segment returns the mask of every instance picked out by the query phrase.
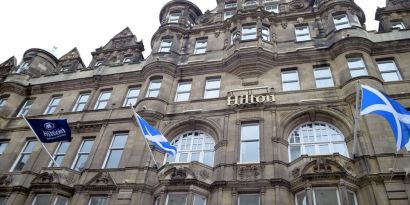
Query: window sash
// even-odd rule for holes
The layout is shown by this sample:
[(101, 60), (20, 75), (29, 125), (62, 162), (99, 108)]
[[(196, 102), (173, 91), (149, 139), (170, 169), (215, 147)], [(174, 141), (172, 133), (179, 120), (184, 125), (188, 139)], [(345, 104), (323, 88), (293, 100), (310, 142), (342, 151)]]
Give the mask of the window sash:
[(54, 202), (53, 205), (68, 205), (68, 201), (69, 201), (67, 197), (64, 197), (59, 195), (59, 196), (56, 197)]
[(137, 103), (138, 97), (140, 93), (140, 88), (138, 87), (134, 87), (136, 88), (129, 88), (123, 104), (123, 107), (130, 106), (130, 105), (134, 106)]
[(7, 147), (8, 143), (9, 142), (0, 142), (0, 156), (3, 155), (3, 154), (5, 151)]
[(157, 97), (159, 93), (162, 82), (162, 80), (152, 80), (150, 83), (146, 96), (147, 97)]
[[(188, 198), (188, 194), (186, 193), (168, 193), (166, 201), (166, 205), (186, 205), (187, 203)], [(180, 201), (176, 201), (175, 203), (171, 203), (171, 201), (174, 201), (176, 196), (182, 196), (182, 198), (178, 198), (182, 200)], [(174, 200), (171, 199), (174, 198)]]
[(4, 107), (7, 101), (7, 98), (0, 98), (0, 109)]
[(100, 94), (100, 95), (95, 105), (95, 110), (101, 109), (105, 109), (107, 107), (109, 100), (111, 96), (112, 91), (102, 91)]
[[(79, 171), (85, 168), (85, 164), (87, 163), (89, 155), (90, 154), (94, 143), (94, 139), (84, 139), (81, 144), (71, 168), (72, 169)], [(83, 150), (85, 144), (89, 144), (89, 150)], [(82, 162), (79, 161), (82, 160), (84, 159), (84, 161)], [(79, 164), (79, 163), (83, 163), (83, 164)], [(86, 157), (83, 157), (84, 156)]]
[[(128, 134), (115, 134), (112, 140), (106, 156), (105, 160), (103, 164), (103, 168), (118, 168), (119, 163), (121, 159), (126, 143), (126, 142), (128, 138)], [(111, 155), (114, 153), (119, 153), (119, 157), (117, 154), (117, 156)], [(114, 162), (111, 160), (119, 160), (115, 162)], [(111, 158), (112, 156), (116, 157), (118, 158)]]
[[(54, 154), (53, 153), (53, 158), (58, 164), (59, 162), (60, 168), (62, 164), (61, 164), (68, 150), (70, 143), (71, 142), (60, 142), (57, 147)], [(51, 160), (49, 163), (48, 167), (56, 167), (59, 165), (57, 165)]]
[(277, 3), (266, 3), (264, 7), (266, 11), (275, 13), (279, 13), (279, 8)]
[(178, 23), (180, 18), (182, 15), (183, 14), (179, 11), (177, 12), (171, 12), (168, 17), (168, 23)]
[(352, 77), (364, 76), (368, 75), (366, 67), (362, 58), (349, 58), (348, 61), (348, 65), (350, 72), (350, 73)]
[(61, 97), (53, 97), (50, 101), (45, 111), (44, 110), (44, 114), (53, 114), (58, 106), (61, 100)]
[(191, 90), (192, 82), (190, 81), (188, 82), (182, 82), (178, 83), (175, 99), (175, 102), (188, 101), (189, 99), (190, 94)]
[(306, 41), (311, 40), (309, 28), (308, 26), (300, 26), (295, 28), (296, 39), (298, 42), (301, 41)]
[(283, 91), (287, 91), (300, 90), (300, 86), (299, 82), (298, 71), (296, 70), (292, 70), (288, 71), (282, 71), (281, 75), (282, 77), (282, 89)]
[[(238, 201), (238, 205), (260, 205), (260, 195), (258, 194), (239, 194)], [(255, 201), (251, 201), (253, 200), (257, 200), (257, 202)]]
[(220, 91), (220, 86), (221, 80), (219, 79), (210, 79), (206, 80), (204, 96), (205, 99), (215, 98), (219, 97)]
[(107, 201), (107, 197), (100, 196), (96, 197), (97, 196), (94, 196), (90, 197), (90, 199), (88, 205), (106, 205)]
[(256, 25), (250, 25), (246, 26), (243, 26), (242, 29), (242, 36), (241, 40), (247, 40), (256, 39), (257, 35), (256, 29)]
[[(36, 141), (34, 140), (28, 140), (24, 146), (15, 162), (10, 170), (10, 172), (19, 171), (21, 171), (24, 167), (29, 159), (36, 145)], [(20, 163), (24, 162), (22, 163), (24, 163), (21, 167), (21, 165), (19, 166)], [(16, 170), (17, 166), (19, 170)]]
[[(314, 204), (317, 205), (341, 205), (340, 200), (339, 193), (337, 188), (314, 188), (313, 191), (313, 196)], [(316, 194), (321, 190), (325, 191), (329, 191), (331, 190), (335, 192), (331, 193), (328, 193), (324, 195), (327, 200), (326, 201), (321, 201), (321, 199), (317, 197), (320, 195)], [(329, 198), (333, 195), (331, 194), (335, 194), (335, 197), (337, 197), (333, 199), (337, 201), (331, 201), (330, 200), (331, 204), (330, 202), (329, 204)], [(335, 202), (334, 204), (331, 202)], [(320, 203), (321, 202), (323, 203)]]
[(397, 81), (402, 79), (397, 67), (394, 61), (392, 60), (388, 60), (384, 61), (377, 61), (377, 64), (380, 72), (384, 81), (388, 82), (393, 81)]
[(81, 94), (80, 94), (76, 101), (75, 106), (74, 106), (72, 111), (75, 112), (79, 112), (84, 110), (85, 106), (88, 101), (90, 94), (91, 93), (83, 93)]
[(163, 39), (160, 44), (159, 51), (160, 52), (170, 52), (170, 51), (172, 44), (172, 40), (170, 39)]
[(17, 116), (18, 117), (20, 117), (24, 115), (25, 116), (27, 114), (31, 107), (34, 101), (35, 100), (30, 99), (28, 100), (26, 100), (24, 104), (20, 110)]
[(402, 30), (406, 28), (403, 22), (401, 21), (399, 22), (392, 22), (392, 28), (396, 28), (397, 29)]
[(203, 40), (197, 40), (195, 46), (195, 50), (194, 54), (201, 54), (206, 53), (207, 47), (207, 40), (205, 39)]
[(224, 20), (225, 20), (229, 18), (230, 18), (235, 15), (236, 11), (237, 10), (232, 10), (228, 11), (225, 11), (224, 14)]
[(335, 25), (336, 30), (338, 30), (351, 27), (349, 20), (346, 14), (342, 14), (342, 15), (333, 16), (333, 20)]
[(262, 35), (262, 39), (266, 41), (270, 41), (270, 31), (269, 27), (263, 26), (262, 29), (262, 33), (261, 31)]
[(235, 8), (237, 7), (237, 3), (236, 2), (234, 3), (226, 3), (224, 8), (226, 9)]
[(42, 205), (47, 204), (49, 203), (51, 199), (51, 195), (49, 194), (37, 194), (35, 197), (35, 198), (32, 203), (32, 205)]
[[(240, 158), (240, 162), (255, 162), (255, 163), (260, 161), (260, 147), (259, 143), (260, 137), (260, 127), (259, 123), (247, 123), (241, 125), (241, 139)], [(247, 148), (251, 146), (251, 149)]]
[(317, 88), (321, 88), (332, 87), (334, 86), (334, 83), (332, 77), (331, 72), (329, 67), (319, 67), (321, 68), (316, 68), (314, 69), (314, 73), (316, 85)]

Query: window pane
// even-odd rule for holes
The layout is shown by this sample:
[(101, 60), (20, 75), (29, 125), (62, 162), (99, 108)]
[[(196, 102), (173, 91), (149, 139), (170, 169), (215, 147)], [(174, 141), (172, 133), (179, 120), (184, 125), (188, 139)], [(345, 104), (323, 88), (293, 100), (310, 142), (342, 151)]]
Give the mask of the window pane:
[(25, 153), (31, 153), (33, 151), (35, 147), (36, 141), (29, 141), (28, 140), (27, 145), (24, 150)]
[(138, 88), (131, 88), (128, 93), (128, 97), (138, 97), (139, 93), (140, 93), (140, 89)]
[(80, 151), (82, 152), (86, 152), (88, 153), (90, 152), (94, 142), (94, 140), (85, 140), (82, 147)]
[(90, 200), (89, 205), (105, 205), (106, 203), (106, 197), (91, 197)]
[(191, 83), (179, 83), (178, 86), (178, 92), (190, 91), (191, 89)]
[(352, 77), (365, 76), (367, 75), (366, 71), (364, 69), (361, 69), (357, 70), (351, 70), (350, 72)]
[(175, 193), (170, 193), (169, 195), (168, 193), (167, 205), (186, 205), (187, 195), (188, 194), (183, 193), (179, 194)]
[(259, 124), (243, 124), (241, 127), (241, 140), (246, 140), (259, 139)]
[(346, 148), (345, 144), (335, 144), (333, 145), (334, 153), (338, 153), (342, 155), (346, 156)]
[(194, 201), (193, 205), (205, 205), (206, 199), (206, 197), (197, 195), (194, 195)]
[(301, 155), (301, 153), (300, 146), (290, 146), (291, 161), (292, 161), (300, 157)]
[(56, 198), (56, 200), (54, 204), (55, 205), (67, 205), (68, 201), (69, 200), (65, 197), (59, 196)]
[(23, 154), (20, 158), (13, 171), (21, 171), (24, 167), (28, 160), (30, 156), (31, 155), (26, 154), (24, 156)]
[(55, 167), (57, 167), (62, 165), (62, 162), (64, 158), (64, 156), (58, 155), (60, 156), (55, 156), (54, 159), (58, 164), (59, 165), (56, 164), (52, 161), (51, 160), (52, 165), (50, 166)]
[(309, 145), (311, 146), (305, 146), (305, 154), (312, 155), (316, 154), (315, 147), (314, 145)]
[(1, 205), (5, 204), (6, 200), (6, 197), (0, 197), (0, 205)]
[(159, 94), (159, 90), (151, 90), (153, 91), (149, 91), (147, 97), (157, 97)]
[[(0, 143), (0, 154), (1, 156), (4, 152), (8, 144), (9, 143)], [(0, 204), (1, 205), (1, 202)]]
[(331, 73), (329, 68), (316, 68), (314, 71), (315, 78), (326, 78), (331, 77)]
[(121, 158), (123, 150), (111, 150), (111, 151), (108, 157), (106, 165), (106, 168), (117, 168)]
[(323, 144), (325, 145), (319, 145), (319, 154), (324, 155), (328, 154), (330, 153), (329, 146), (328, 144)]
[(314, 195), (316, 203), (314, 204), (319, 205), (339, 205), (339, 201), (337, 196), (336, 189), (315, 189), (314, 191)]
[(128, 135), (115, 135), (112, 145), (112, 147), (117, 148), (121, 148), (125, 147), (125, 146), (127, 139)]
[(347, 193), (348, 205), (357, 205), (356, 200), (355, 193), (350, 191), (347, 191)]
[(34, 201), (33, 205), (47, 205), (50, 199), (50, 195), (46, 194), (42, 195), (37, 195), (35, 199), (35, 203)]
[(298, 81), (298, 72), (296, 71), (286, 71), (282, 72), (282, 81)]
[(259, 141), (255, 141), (250, 142), (242, 142), (241, 145), (241, 162), (259, 162)]
[(213, 151), (211, 152), (204, 152), (203, 163), (209, 165), (209, 166), (213, 166), (214, 164), (214, 153)]
[(306, 194), (307, 193), (303, 192), (296, 195), (296, 205), (307, 205)]
[(176, 102), (187, 101), (189, 100), (190, 93), (181, 93), (177, 94), (176, 100), (175, 100)]
[(322, 88), (333, 87), (334, 85), (333, 81), (330, 77), (329, 79), (324, 79), (316, 80), (316, 87), (318, 88)]
[(259, 205), (260, 201), (259, 200), (259, 195), (255, 195), (257, 194), (253, 195), (239, 195), (239, 205)]
[(299, 82), (286, 82), (288, 83), (283, 83), (283, 91), (289, 91), (300, 90)]
[(179, 158), (179, 162), (188, 162), (188, 153), (181, 153)]
[(205, 99), (214, 98), (218, 98), (219, 96), (220, 91), (218, 90), (208, 90), (210, 91), (206, 91), (204, 97)]
[(362, 59), (363, 58), (351, 58), (353, 59), (348, 59), (348, 66), (350, 69), (353, 68), (361, 68), (365, 67), (364, 63)]
[(61, 142), (61, 143), (57, 152), (58, 153), (66, 153), (70, 144), (70, 142)]
[(387, 82), (390, 81), (396, 81), (400, 80), (400, 77), (397, 72), (385, 72), (387, 73), (382, 73), (383, 80)]
[(85, 167), (87, 162), (88, 156), (88, 154), (80, 154), (78, 158), (76, 164), (74, 168), (75, 170), (82, 171)]

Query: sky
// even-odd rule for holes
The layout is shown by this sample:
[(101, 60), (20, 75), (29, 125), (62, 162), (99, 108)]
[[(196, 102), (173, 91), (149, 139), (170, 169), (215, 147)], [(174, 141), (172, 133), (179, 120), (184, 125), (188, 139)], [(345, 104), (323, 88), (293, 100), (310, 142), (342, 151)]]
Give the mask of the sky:
[[(39, 48), (50, 50), (56, 47), (56, 51), (57, 57), (61, 57), (75, 47), (79, 49), (80, 54), (87, 67), (92, 59), (91, 52), (104, 45), (113, 37), (125, 28), (129, 27), (139, 40), (143, 40), (145, 48), (144, 57), (147, 57), (151, 51), (150, 44), (151, 38), (159, 26), (159, 13), (163, 5), (171, 0), (156, 0), (144, 1), (138, 0), (69, 0), (1, 0), (0, 3), (0, 47), (0, 64), (15, 55), (19, 64), (25, 51), (31, 48)], [(367, 30), (376, 30), (378, 26), (378, 22), (374, 21), (375, 11), (377, 6), (384, 7), (386, 0), (354, 0), (365, 11), (367, 23), (366, 24)], [(213, 10), (216, 6), (216, 0), (190, 0), (194, 3), (201, 9), (203, 13), (207, 10)]]

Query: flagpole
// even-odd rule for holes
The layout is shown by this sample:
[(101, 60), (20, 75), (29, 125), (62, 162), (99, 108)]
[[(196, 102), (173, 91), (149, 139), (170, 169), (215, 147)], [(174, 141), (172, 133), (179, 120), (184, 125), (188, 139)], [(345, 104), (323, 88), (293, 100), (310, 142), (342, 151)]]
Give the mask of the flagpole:
[[(136, 120), (138, 125), (140, 128), (141, 133), (143, 138), (144, 138), (145, 142), (148, 147), (151, 157), (152, 158), (154, 162), (156, 167), (158, 168), (159, 167), (157, 161), (156, 161), (152, 151), (148, 142), (141, 129), (142, 126), (141, 125), (138, 119), (135, 119)], [(135, 117), (137, 114), (133, 106), (131, 105), (130, 104), (131, 110), (132, 108), (134, 119)]]
[(356, 86), (356, 104), (354, 120), (354, 135), (353, 154), (353, 158), (355, 158), (357, 153), (357, 148), (358, 126), (359, 111), (359, 107), (360, 93), (360, 81), (357, 81)]
[(41, 144), (44, 149), (50, 157), (54, 164), (55, 163), (59, 168), (60, 166), (55, 160), (50, 153), (43, 143), (42, 143), (40, 139), (37, 135), (32, 127), (23, 114), (22, 117), (25, 121), (26, 123), (34, 134), (37, 139)]

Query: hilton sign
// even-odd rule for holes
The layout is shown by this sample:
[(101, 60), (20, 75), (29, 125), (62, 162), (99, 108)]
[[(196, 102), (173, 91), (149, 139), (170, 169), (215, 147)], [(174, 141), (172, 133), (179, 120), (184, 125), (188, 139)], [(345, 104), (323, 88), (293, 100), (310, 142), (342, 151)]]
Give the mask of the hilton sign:
[(273, 102), (275, 101), (275, 97), (276, 96), (267, 94), (268, 95), (261, 95), (245, 94), (247, 95), (233, 96), (228, 96), (227, 99), (227, 104), (228, 106), (239, 105), (249, 104), (264, 103)]

